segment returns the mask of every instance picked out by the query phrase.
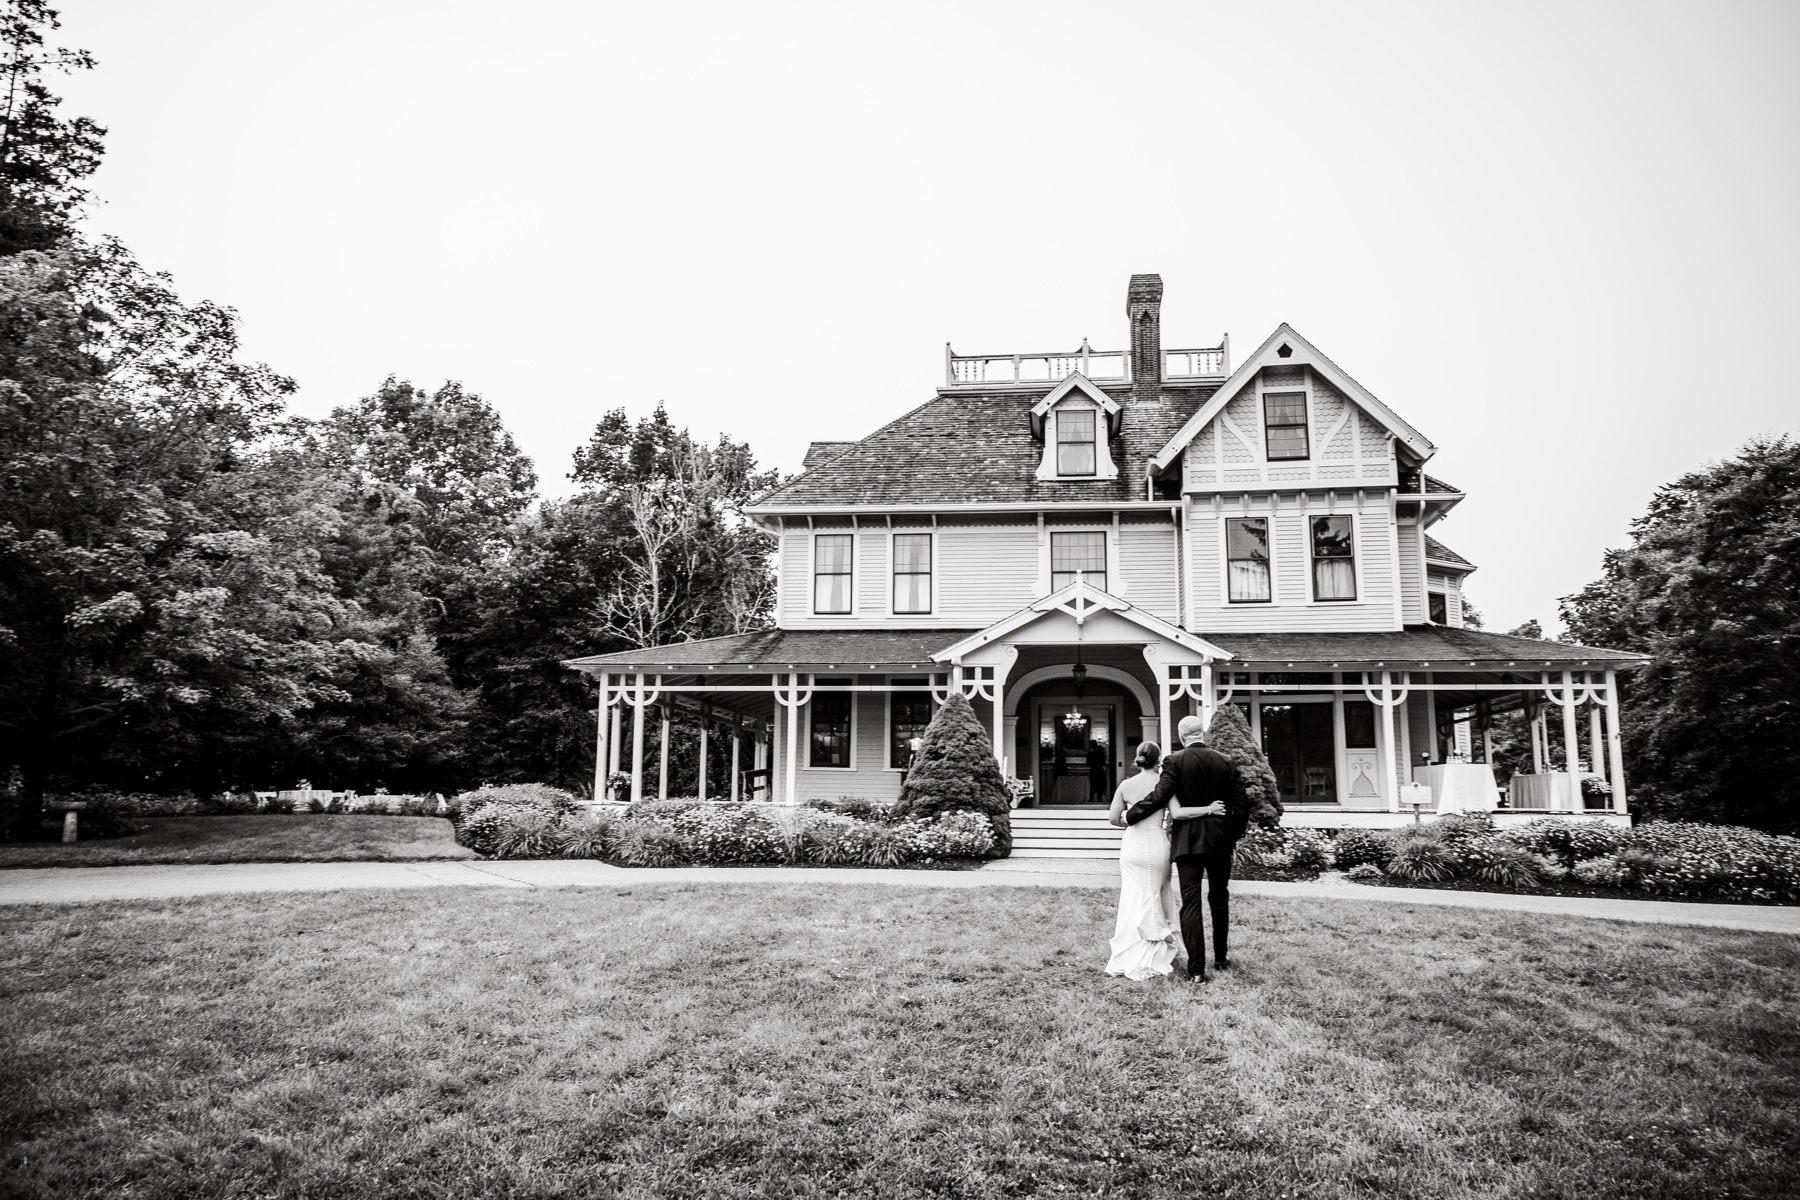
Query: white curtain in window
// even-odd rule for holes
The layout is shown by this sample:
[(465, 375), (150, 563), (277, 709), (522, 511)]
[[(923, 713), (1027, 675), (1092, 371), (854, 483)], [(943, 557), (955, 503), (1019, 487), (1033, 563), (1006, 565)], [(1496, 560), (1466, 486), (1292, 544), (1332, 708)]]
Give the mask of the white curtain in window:
[(1316, 595), (1318, 599), (1355, 599), (1354, 563), (1351, 558), (1314, 560)]
[(1270, 579), (1268, 562), (1259, 560), (1234, 560), (1229, 563), (1229, 598), (1234, 601), (1268, 600), (1270, 596)]

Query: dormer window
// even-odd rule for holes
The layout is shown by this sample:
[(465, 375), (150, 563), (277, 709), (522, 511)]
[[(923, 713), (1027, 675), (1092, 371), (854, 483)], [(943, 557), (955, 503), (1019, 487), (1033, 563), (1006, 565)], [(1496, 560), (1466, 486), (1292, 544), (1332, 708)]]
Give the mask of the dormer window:
[(1069, 408), (1058, 411), (1055, 416), (1057, 451), (1057, 472), (1059, 476), (1094, 476), (1097, 472), (1096, 409)]
[(1267, 456), (1270, 461), (1304, 459), (1309, 457), (1306, 411), (1306, 394), (1302, 392), (1264, 393)]

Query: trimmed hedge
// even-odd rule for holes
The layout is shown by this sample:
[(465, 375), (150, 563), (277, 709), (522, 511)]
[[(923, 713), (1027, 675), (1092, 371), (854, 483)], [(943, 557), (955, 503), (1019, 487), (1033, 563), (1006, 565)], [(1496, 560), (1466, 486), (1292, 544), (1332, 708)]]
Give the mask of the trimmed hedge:
[(672, 801), (643, 803), (624, 810), (592, 814), (559, 812), (543, 805), (488, 803), (466, 813), (458, 823), (458, 840), (481, 853), (500, 858), (595, 858), (629, 866), (715, 865), (739, 863), (799, 863), (886, 867), (984, 857), (992, 853), (995, 837), (991, 820), (981, 813), (953, 812), (926, 818), (873, 821), (815, 808), (790, 808), (756, 804), (712, 804)]
[(1334, 865), (1357, 878), (1371, 877), (1365, 866), (1400, 881), (1423, 883), (1473, 879), (1524, 889), (1567, 880), (1589, 885), (1641, 890), (1670, 897), (1691, 896), (1770, 901), (1800, 901), (1800, 838), (1735, 827), (1658, 821), (1627, 829), (1590, 819), (1545, 817), (1519, 827), (1496, 831), (1490, 818), (1481, 814), (1453, 814), (1426, 824), (1387, 831), (1343, 830), (1331, 845)]

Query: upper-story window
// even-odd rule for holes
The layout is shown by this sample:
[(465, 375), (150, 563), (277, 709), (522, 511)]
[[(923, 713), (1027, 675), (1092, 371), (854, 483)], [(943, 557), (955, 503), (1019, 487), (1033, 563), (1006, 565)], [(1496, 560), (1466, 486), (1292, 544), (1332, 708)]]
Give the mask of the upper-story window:
[(1356, 600), (1356, 590), (1353, 525), (1349, 515), (1332, 515), (1312, 518), (1310, 522), (1312, 551), (1314, 598), (1321, 601)]
[(1270, 460), (1308, 459), (1309, 451), (1306, 418), (1306, 396), (1304, 392), (1264, 393), (1265, 423), (1267, 455)]
[(1057, 474), (1063, 476), (1091, 476), (1097, 474), (1096, 421), (1096, 409), (1069, 408), (1057, 411), (1055, 420), (1057, 447)]
[(1447, 597), (1445, 593), (1433, 591), (1428, 593), (1428, 619), (1433, 623), (1441, 625), (1449, 625), (1448, 616)]
[(932, 606), (932, 535), (928, 533), (894, 534), (893, 539), (893, 609), (894, 613), (913, 614), (931, 613)]
[(814, 612), (818, 614), (847, 614), (851, 612), (851, 588), (853, 565), (853, 534), (818, 534), (814, 540)]
[[(809, 704), (810, 718), (808, 766), (814, 768), (850, 768), (852, 764), (852, 705), (854, 693), (816, 691)], [(821, 685), (847, 685), (850, 679), (821, 679), (815, 681)]]
[(1264, 517), (1229, 518), (1225, 523), (1229, 601), (1234, 603), (1249, 602), (1267, 602), (1271, 600), (1271, 581), (1268, 518)]
[(1106, 534), (1102, 532), (1051, 533), (1051, 588), (1053, 592), (1074, 582), (1077, 574), (1081, 574), (1086, 584), (1102, 591), (1107, 590), (1107, 563)]

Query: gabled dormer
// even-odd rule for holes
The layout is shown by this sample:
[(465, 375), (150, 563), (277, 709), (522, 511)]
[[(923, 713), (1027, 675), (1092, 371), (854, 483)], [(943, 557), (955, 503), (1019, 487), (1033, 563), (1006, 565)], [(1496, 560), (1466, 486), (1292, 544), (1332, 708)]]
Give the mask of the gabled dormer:
[(1235, 491), (1354, 485), (1394, 487), (1403, 473), (1415, 471), (1437, 451), (1431, 442), (1284, 322), (1212, 395), (1150, 461), (1149, 470), (1155, 477), (1178, 471), (1185, 491)]
[(1078, 373), (1068, 376), (1030, 410), (1029, 418), (1032, 436), (1042, 442), (1042, 457), (1035, 476), (1039, 480), (1105, 480), (1118, 478), (1118, 470), (1109, 449), (1110, 440), (1119, 433), (1124, 408), (1084, 376)]

